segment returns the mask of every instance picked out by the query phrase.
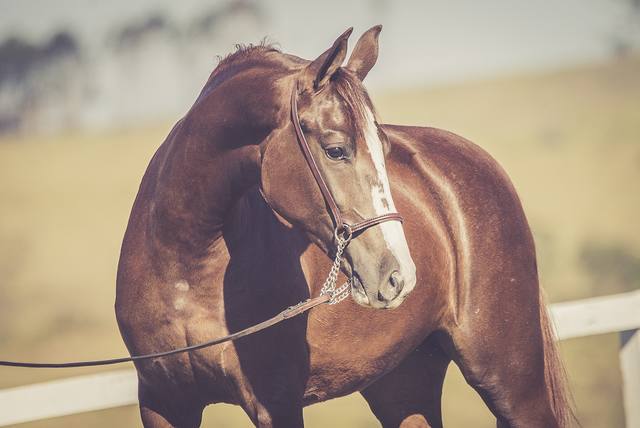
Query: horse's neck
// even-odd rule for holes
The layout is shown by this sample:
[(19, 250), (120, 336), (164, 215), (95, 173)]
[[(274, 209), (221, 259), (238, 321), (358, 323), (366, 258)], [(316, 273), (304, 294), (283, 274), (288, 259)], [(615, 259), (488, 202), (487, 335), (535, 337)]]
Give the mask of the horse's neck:
[[(257, 103), (255, 94), (247, 94), (248, 89), (255, 91), (255, 85), (248, 88), (242, 78), (235, 78), (232, 83), (228, 82), (220, 88), (211, 90), (198, 101), (172, 133), (163, 146), (163, 152), (153, 169), (156, 176), (151, 215), (153, 234), (161, 246), (170, 248), (184, 257), (205, 257), (215, 241), (221, 238), (225, 221), (234, 203), (247, 191), (259, 183), (261, 163), (260, 144), (276, 126), (281, 114), (277, 104), (282, 97), (278, 94), (263, 92), (258, 99), (264, 103)], [(265, 89), (273, 86), (264, 84)]]
[(230, 280), (225, 283), (225, 302), (230, 303), (235, 297), (239, 301), (246, 299), (255, 300), (262, 296), (276, 303), (275, 307), (283, 307), (308, 297), (308, 290), (301, 263), (301, 257), (310, 244), (308, 238), (300, 230), (284, 224), (279, 220), (260, 194), (255, 186), (235, 204), (225, 225), (223, 236), (229, 259), (225, 277)]

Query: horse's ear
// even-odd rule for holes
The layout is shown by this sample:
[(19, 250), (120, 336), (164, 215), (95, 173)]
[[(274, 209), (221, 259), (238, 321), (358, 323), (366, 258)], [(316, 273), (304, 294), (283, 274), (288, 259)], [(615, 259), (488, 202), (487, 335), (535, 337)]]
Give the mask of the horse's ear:
[(382, 29), (382, 25), (376, 25), (365, 32), (358, 41), (348, 61), (346, 68), (355, 73), (362, 82), (368, 73), (375, 64), (378, 56), (378, 37)]
[(306, 89), (310, 89), (316, 91), (325, 85), (331, 77), (343, 63), (347, 52), (347, 41), (353, 29), (352, 26), (337, 38), (331, 47), (317, 58), (310, 64), (305, 69), (301, 83)]

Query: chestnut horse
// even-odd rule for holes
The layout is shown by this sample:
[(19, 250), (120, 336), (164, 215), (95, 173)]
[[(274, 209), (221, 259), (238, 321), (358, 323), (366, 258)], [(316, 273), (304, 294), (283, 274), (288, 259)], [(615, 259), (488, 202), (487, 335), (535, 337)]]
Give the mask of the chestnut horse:
[(355, 235), (346, 249), (340, 274), (351, 279), (351, 298), (337, 305), (324, 305), (251, 336), (194, 352), (137, 363), (141, 418), (146, 427), (198, 427), (204, 406), (218, 402), (239, 404), (257, 427), (302, 427), (304, 406), (360, 391), (384, 427), (441, 426), (441, 392), (447, 365), (454, 361), (504, 427), (563, 427), (573, 422), (562, 369), (538, 283), (534, 243), (518, 197), (505, 172), (483, 150), (457, 135), (439, 129), (380, 124), (362, 82), (377, 60), (379, 25), (363, 33), (345, 66), (349, 29), (315, 60), (307, 61), (264, 45), (243, 47), (220, 62), (189, 112), (177, 123), (152, 159), (141, 184), (124, 239), (118, 271), (116, 309), (120, 330), (131, 354), (146, 354), (200, 343), (255, 324), (304, 299), (317, 296), (335, 250), (334, 220), (297, 142), (290, 101), (292, 94), (298, 101), (300, 123), (318, 167), (341, 213), (351, 222), (399, 211), (406, 220), (380, 223)]

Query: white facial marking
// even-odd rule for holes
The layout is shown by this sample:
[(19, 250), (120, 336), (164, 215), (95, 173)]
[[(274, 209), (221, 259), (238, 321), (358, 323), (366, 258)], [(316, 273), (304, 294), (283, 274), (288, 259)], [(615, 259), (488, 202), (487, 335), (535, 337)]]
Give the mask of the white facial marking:
[[(373, 162), (377, 175), (377, 183), (373, 184), (371, 190), (373, 205), (376, 215), (381, 215), (396, 211), (386, 170), (383, 148), (378, 132), (372, 111), (367, 111), (367, 124), (365, 130), (365, 137), (368, 150)], [(400, 266), (400, 273), (407, 278), (415, 278), (416, 267), (412, 260), (401, 223), (397, 221), (389, 221), (382, 223), (378, 226), (381, 230), (387, 246), (398, 262)], [(401, 294), (406, 295), (413, 289), (415, 283), (410, 284), (405, 284)]]

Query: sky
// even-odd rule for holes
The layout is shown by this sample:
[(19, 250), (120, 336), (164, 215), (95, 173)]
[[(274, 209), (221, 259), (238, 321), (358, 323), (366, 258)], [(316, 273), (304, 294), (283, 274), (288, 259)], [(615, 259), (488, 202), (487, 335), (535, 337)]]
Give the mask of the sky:
[[(334, 38), (350, 26), (354, 26), (356, 36), (370, 26), (381, 23), (384, 27), (381, 37), (381, 53), (376, 75), (371, 78), (370, 84), (396, 86), (450, 82), (523, 71), (556, 68), (574, 64), (604, 61), (612, 55), (612, 40), (622, 36), (630, 38), (637, 48), (640, 44), (640, 18), (631, 16), (630, 0), (482, 0), (433, 0), (411, 1), (373, 0), (332, 0), (318, 1), (272, 0), (259, 2), (266, 19), (262, 27), (250, 32), (239, 30), (236, 35), (231, 28), (230, 40), (241, 42), (255, 42), (256, 33), (278, 42), (282, 50), (307, 58), (315, 57), (330, 45)], [(116, 25), (140, 19), (154, 11), (164, 11), (176, 20), (188, 20), (212, 5), (223, 3), (227, 0), (118, 0), (102, 1), (80, 0), (0, 0), (0, 39), (14, 33), (36, 41), (47, 37), (57, 30), (67, 27), (78, 33), (85, 44), (99, 43)], [(211, 52), (221, 56), (227, 52)]]

